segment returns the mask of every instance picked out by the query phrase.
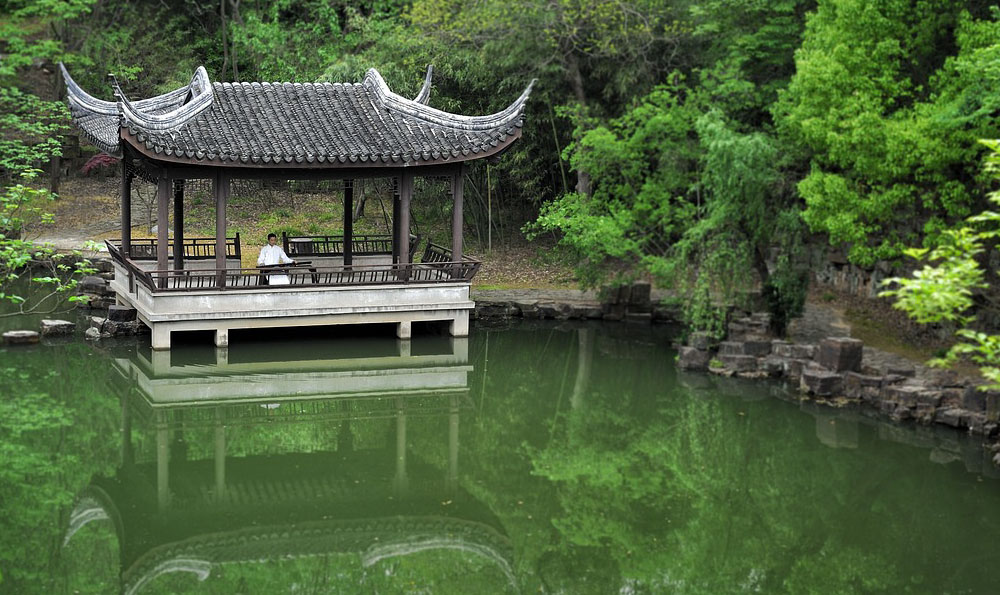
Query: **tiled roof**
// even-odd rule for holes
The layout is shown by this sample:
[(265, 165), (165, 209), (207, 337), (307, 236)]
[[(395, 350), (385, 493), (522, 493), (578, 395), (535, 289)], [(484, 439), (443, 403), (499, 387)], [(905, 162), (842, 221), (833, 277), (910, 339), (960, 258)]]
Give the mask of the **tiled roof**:
[(74, 122), (97, 147), (110, 154), (121, 156), (121, 141), (158, 160), (198, 164), (259, 167), (390, 167), (463, 161), (497, 153), (519, 137), (531, 85), (506, 110), (487, 116), (468, 116), (452, 114), (429, 107), (431, 69), (417, 98), (410, 100), (391, 92), (377, 70), (369, 70), (361, 84), (303, 83), (210, 83), (203, 67), (198, 69), (189, 85), (162, 96), (130, 103), (117, 89), (118, 102), (99, 101), (82, 91), (63, 68)]

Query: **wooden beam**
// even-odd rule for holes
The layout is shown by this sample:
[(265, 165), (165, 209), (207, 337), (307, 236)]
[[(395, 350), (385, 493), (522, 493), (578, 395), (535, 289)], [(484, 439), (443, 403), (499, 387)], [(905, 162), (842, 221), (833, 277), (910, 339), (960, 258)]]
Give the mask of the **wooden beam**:
[[(158, 179), (157, 194), (158, 211), (157, 222), (157, 269), (161, 271), (167, 270), (169, 265), (168, 252), (169, 210), (169, 205), (172, 181), (170, 178), (161, 175)], [(167, 280), (166, 276), (161, 276), (159, 280), (159, 288), (166, 288), (167, 284)]]
[(174, 219), (173, 223), (174, 241), (174, 254), (173, 265), (174, 269), (181, 270), (184, 268), (184, 252), (183, 248), (184, 238), (183, 225), (184, 227), (184, 212), (183, 208), (185, 179), (175, 179), (173, 192), (174, 208)]
[(216, 207), (216, 268), (220, 271), (217, 278), (217, 285), (220, 289), (226, 286), (226, 278), (224, 270), (226, 266), (226, 218), (227, 204), (230, 191), (230, 179), (226, 172), (221, 171), (216, 174), (213, 184), (213, 188)]
[(132, 173), (128, 167), (128, 158), (125, 154), (121, 161), (121, 175), (122, 175), (120, 192), (121, 194), (121, 229), (122, 253), (126, 258), (130, 258), (131, 234), (131, 197)]
[(452, 176), (451, 192), (453, 200), (452, 241), (452, 260), (456, 262), (461, 262), (463, 257), (463, 209), (464, 187), (464, 173), (461, 168), (457, 173)]
[(343, 262), (344, 266), (351, 266), (353, 262), (353, 248), (352, 244), (353, 230), (353, 179), (346, 179), (344, 182), (344, 206), (343, 211), (344, 215), (343, 230)]

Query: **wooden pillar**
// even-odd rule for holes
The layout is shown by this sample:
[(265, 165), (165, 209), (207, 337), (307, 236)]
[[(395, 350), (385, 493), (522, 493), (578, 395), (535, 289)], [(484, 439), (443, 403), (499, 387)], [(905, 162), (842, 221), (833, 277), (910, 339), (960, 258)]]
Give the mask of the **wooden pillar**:
[(226, 439), (225, 434), (224, 415), (220, 406), (215, 409), (215, 425), (214, 429), (215, 445), (214, 455), (215, 479), (215, 496), (217, 501), (220, 502), (224, 500), (226, 483), (225, 476)]
[(173, 268), (179, 270), (184, 269), (184, 254), (183, 250), (184, 234), (183, 230), (184, 222), (184, 215), (183, 208), (185, 179), (178, 179), (174, 181), (173, 197), (174, 217), (173, 226), (174, 240), (173, 245), (174, 249)]
[[(460, 167), (458, 172), (453, 175), (451, 191), (453, 202), (452, 243), (452, 260), (461, 264), (463, 256), (463, 206), (464, 184), (464, 167)], [(461, 267), (456, 267), (453, 272), (453, 277), (461, 275)]]
[(344, 182), (344, 201), (343, 246), (343, 262), (344, 266), (351, 266), (353, 258), (353, 248), (352, 244), (353, 230), (353, 180), (347, 178)]
[(156, 431), (156, 456), (157, 478), (157, 497), (158, 509), (161, 511), (167, 508), (170, 503), (169, 472), (169, 460), (170, 456), (169, 443), (169, 430), (167, 424), (166, 414), (160, 411), (157, 416)]
[(224, 172), (217, 172), (213, 182), (213, 188), (216, 207), (216, 269), (218, 270), (217, 283), (218, 288), (224, 288), (226, 284), (225, 270), (226, 266), (226, 215), (227, 205), (230, 188), (230, 180)]
[(400, 264), (405, 266), (410, 262), (409, 253), (410, 208), (414, 182), (414, 177), (412, 173), (404, 170), (401, 178), (400, 189), (400, 225), (399, 223), (400, 243), (399, 258)]
[(395, 490), (395, 496), (400, 497), (405, 496), (408, 486), (407, 463), (407, 449), (406, 445), (407, 441), (406, 431), (407, 427), (407, 418), (404, 400), (401, 398), (396, 398), (396, 469), (393, 483)]
[(131, 234), (131, 197), (132, 175), (127, 165), (127, 157), (123, 156), (121, 163), (121, 229), (122, 253), (126, 258), (130, 258)]
[(457, 489), (458, 481), (458, 465), (459, 433), (459, 404), (458, 397), (452, 395), (450, 399), (449, 426), (449, 449), (448, 470), (446, 480), (447, 490), (453, 493)]
[[(172, 180), (161, 171), (158, 178), (157, 197), (158, 205), (157, 228), (157, 270), (166, 271), (169, 266), (168, 251), (169, 205)], [(165, 273), (161, 273), (159, 280), (159, 288), (167, 288), (167, 277)]]
[(393, 250), (392, 261), (394, 265), (400, 262), (399, 258), (400, 250), (400, 237), (401, 237), (399, 224), (400, 216), (400, 177), (393, 177), (393, 201), (392, 206), (393, 210), (392, 219), (392, 246)]

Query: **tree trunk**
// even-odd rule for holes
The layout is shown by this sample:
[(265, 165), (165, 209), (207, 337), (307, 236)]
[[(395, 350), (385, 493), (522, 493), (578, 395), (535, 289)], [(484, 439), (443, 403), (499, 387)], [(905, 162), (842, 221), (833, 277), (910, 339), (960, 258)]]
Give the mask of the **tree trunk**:
[[(573, 51), (569, 51), (566, 56), (566, 75), (573, 91), (575, 97), (581, 108), (585, 108), (587, 104), (583, 80), (578, 58)], [(589, 196), (591, 193), (591, 180), (588, 172), (582, 169), (577, 169), (577, 178), (576, 191), (581, 194)]]

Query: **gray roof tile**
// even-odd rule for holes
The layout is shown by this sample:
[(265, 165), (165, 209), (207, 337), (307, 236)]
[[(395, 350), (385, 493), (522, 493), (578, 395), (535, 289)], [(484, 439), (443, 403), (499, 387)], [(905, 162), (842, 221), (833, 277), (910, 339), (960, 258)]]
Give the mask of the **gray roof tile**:
[(501, 150), (518, 138), (531, 85), (507, 110), (488, 116), (464, 116), (443, 112), (425, 105), (430, 93), (430, 70), (417, 99), (409, 100), (391, 92), (376, 70), (371, 69), (360, 84), (305, 83), (210, 83), (203, 68), (199, 68), (189, 85), (155, 98), (130, 103), (118, 90), (118, 102), (96, 100), (79, 88), (63, 68), (73, 119), (86, 138), (108, 154), (121, 155), (120, 139), (149, 153), (191, 163), (234, 163), (279, 166), (292, 163), (331, 167), (355, 164), (433, 163), (465, 160)]

